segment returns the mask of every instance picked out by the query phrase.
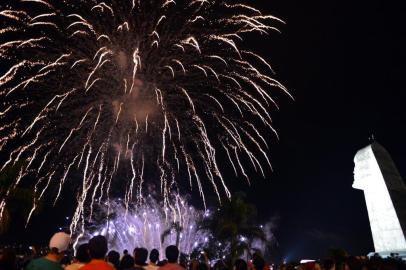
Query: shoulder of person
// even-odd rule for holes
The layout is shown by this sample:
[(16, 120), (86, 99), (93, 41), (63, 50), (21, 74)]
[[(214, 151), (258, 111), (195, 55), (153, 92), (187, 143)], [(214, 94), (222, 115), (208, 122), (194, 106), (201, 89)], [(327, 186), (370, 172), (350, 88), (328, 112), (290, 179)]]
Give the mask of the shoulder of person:
[(24, 269), (27, 270), (36, 270), (38, 268), (38, 264), (42, 263), (41, 262), (42, 256), (41, 258), (31, 259), (33, 260), (29, 261)]
[(35, 268), (34, 269), (35, 264), (32, 259), (30, 262), (28, 262), (24, 269), (25, 270), (34, 270)]
[(86, 265), (85, 265), (80, 268), (81, 270), (85, 270), (89, 268), (87, 263)]

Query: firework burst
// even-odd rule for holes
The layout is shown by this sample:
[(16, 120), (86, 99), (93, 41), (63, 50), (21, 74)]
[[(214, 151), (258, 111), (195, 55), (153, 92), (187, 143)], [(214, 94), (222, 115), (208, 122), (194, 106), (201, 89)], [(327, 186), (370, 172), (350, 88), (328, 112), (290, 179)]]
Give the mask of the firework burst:
[[(209, 232), (199, 231), (199, 224), (209, 212), (209, 210), (205, 211), (197, 210), (184, 199), (179, 196), (174, 196), (172, 202), (174, 209), (164, 207), (162, 202), (158, 202), (151, 196), (145, 196), (145, 204), (138, 207), (131, 207), (128, 211), (120, 199), (111, 201), (110, 203), (96, 203), (95, 216), (99, 216), (91, 224), (87, 224), (85, 234), (77, 236), (75, 243), (88, 242), (89, 239), (95, 235), (105, 235), (109, 241), (109, 247), (116, 250), (131, 249), (135, 247), (144, 247), (150, 250), (157, 248), (160, 252), (160, 254), (164, 254), (164, 249), (169, 245), (177, 243), (180, 251), (186, 254), (190, 254), (198, 245), (205, 242), (210, 236)], [(113, 208), (115, 213), (111, 213)], [(177, 224), (175, 229), (173, 224)]]
[(268, 145), (263, 132), (273, 131), (269, 111), (277, 106), (268, 91), (273, 88), (288, 92), (281, 84), (269, 75), (273, 72), (266, 60), (252, 51), (243, 48), (245, 33), (267, 34), (278, 29), (272, 26), (282, 21), (245, 4), (237, 4), (232, 1), (192, 0), (2, 0), (0, 4), (0, 136), (0, 170), (24, 160), (19, 176), (9, 188), (1, 191), (0, 217), (4, 211), (9, 193), (27, 179), (35, 179), (32, 184), (35, 194), (31, 214), (51, 185), (56, 189), (55, 203), (58, 199), (65, 185), (76, 186), (78, 204), (73, 220), (74, 228), (85, 215), (85, 206), (91, 209), (94, 201), (108, 200), (112, 190), (119, 187), (125, 190), (123, 198), (127, 206), (132, 201), (142, 199), (145, 171), (155, 172), (166, 205), (170, 204), (170, 193), (185, 182), (192, 188), (196, 186), (204, 200), (204, 185), (210, 185), (219, 199), (224, 195), (230, 196), (217, 161), (219, 154), (227, 158), (236, 175), (248, 177), (242, 160), (247, 159), (255, 170), (264, 175), (264, 165), (271, 166), (268, 156)]

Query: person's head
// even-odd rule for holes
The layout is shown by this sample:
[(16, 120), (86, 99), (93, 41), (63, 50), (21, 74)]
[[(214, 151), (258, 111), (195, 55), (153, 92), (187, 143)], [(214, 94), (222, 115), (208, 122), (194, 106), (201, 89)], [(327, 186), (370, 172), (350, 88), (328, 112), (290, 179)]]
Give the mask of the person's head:
[(335, 270), (335, 264), (334, 260), (330, 259), (325, 259), (327, 260), (324, 260), (323, 264), (323, 268), (326, 270)]
[[(306, 270), (306, 265), (304, 264), (298, 264), (300, 265), (296, 265), (298, 266), (293, 268), (293, 269), (302, 270)], [(286, 269), (287, 270), (293, 270), (288, 267), (292, 265), (289, 264)]]
[(142, 266), (146, 264), (146, 261), (148, 257), (148, 250), (144, 248), (135, 248), (134, 251), (134, 256), (135, 264), (138, 265)]
[(321, 266), (319, 262), (315, 262), (314, 267), (313, 269), (316, 270), (322, 270)]
[(310, 261), (312, 262), (308, 262), (304, 264), (304, 269), (307, 270), (316, 270), (314, 269), (315, 263), (316, 262)]
[(158, 262), (159, 258), (159, 251), (156, 249), (152, 249), (150, 253), (149, 258), (150, 262), (154, 263), (155, 265)]
[(131, 256), (127, 254), (128, 255), (124, 255), (120, 262), (120, 269), (124, 269), (131, 268), (134, 266), (135, 262), (132, 256)]
[(173, 245), (171, 245), (167, 247), (165, 251), (165, 254), (168, 261), (168, 263), (176, 263), (178, 259), (179, 255), (179, 251), (177, 247)]
[(107, 240), (104, 236), (100, 235), (94, 237), (89, 240), (89, 253), (91, 258), (94, 259), (104, 259), (108, 249)]
[(123, 252), (123, 255), (128, 255), (128, 250), (126, 248)]
[(158, 261), (157, 266), (161, 267), (167, 264), (168, 262), (165, 258), (164, 260)]
[(59, 261), (62, 259), (69, 246), (70, 240), (71, 240), (69, 235), (63, 232), (58, 232), (53, 235), (50, 240), (49, 245), (50, 250), (49, 254)]
[(113, 250), (111, 250), (108, 254), (107, 256), (108, 262), (112, 263), (115, 267), (117, 269), (118, 269), (120, 261), (120, 255), (117, 251)]
[(85, 244), (80, 245), (77, 250), (76, 253), (75, 257), (78, 262), (83, 263), (87, 263), (90, 261), (89, 248), (89, 247), (88, 243), (83, 243)]
[(351, 256), (347, 258), (346, 261), (347, 264), (349, 269), (354, 270), (361, 270), (363, 265), (362, 261), (357, 258), (358, 257)]
[(234, 270), (247, 270), (248, 268), (247, 263), (242, 259), (237, 259), (234, 264)]

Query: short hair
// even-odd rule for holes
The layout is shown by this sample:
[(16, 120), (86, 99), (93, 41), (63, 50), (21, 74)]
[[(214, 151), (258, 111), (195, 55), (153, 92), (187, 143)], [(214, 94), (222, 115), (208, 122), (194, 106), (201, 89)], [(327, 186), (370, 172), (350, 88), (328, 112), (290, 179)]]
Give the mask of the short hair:
[(127, 254), (128, 255), (124, 255), (120, 262), (120, 269), (125, 269), (129, 268), (134, 267), (134, 263), (135, 263), (133, 258), (132, 256)]
[(176, 263), (178, 259), (179, 255), (179, 251), (177, 247), (175, 245), (171, 245), (166, 248), (165, 253), (167, 259), (169, 263)]
[(60, 252), (59, 252), (58, 248), (54, 247), (50, 248), (50, 249), (49, 253), (52, 254), (59, 255)]
[(126, 255), (128, 254), (128, 250), (126, 249), (124, 249), (123, 254)]
[(242, 259), (237, 259), (234, 264), (236, 270), (247, 270), (248, 268), (247, 263)]
[(105, 256), (108, 250), (107, 240), (104, 236), (100, 235), (94, 237), (89, 240), (89, 252), (92, 259), (104, 259)]
[(119, 252), (115, 251), (116, 250), (113, 250), (109, 251), (109, 252), (107, 256), (108, 261), (114, 265), (116, 269), (117, 268), (119, 267), (120, 258), (120, 256)]
[(86, 263), (90, 261), (89, 250), (89, 244), (85, 243), (79, 246), (76, 252), (76, 256), (75, 257), (78, 261), (82, 263)]
[(146, 264), (146, 261), (148, 257), (148, 250), (144, 248), (140, 247), (142, 248), (135, 248), (134, 251), (134, 256), (135, 264), (140, 265), (142, 265), (141, 266)]
[(149, 260), (154, 263), (156, 263), (159, 259), (159, 251), (156, 249), (152, 249), (149, 256)]

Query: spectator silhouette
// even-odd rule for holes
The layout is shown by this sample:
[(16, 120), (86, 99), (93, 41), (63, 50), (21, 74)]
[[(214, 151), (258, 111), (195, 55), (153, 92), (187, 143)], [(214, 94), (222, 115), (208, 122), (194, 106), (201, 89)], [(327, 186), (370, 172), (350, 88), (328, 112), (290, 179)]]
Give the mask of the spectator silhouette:
[(91, 259), (90, 263), (89, 263), (80, 269), (83, 270), (114, 270), (114, 267), (109, 264), (105, 261), (105, 257), (108, 250), (107, 240), (104, 236), (100, 235), (97, 236), (93, 237), (89, 242), (89, 252)]
[(76, 254), (74, 258), (73, 263), (65, 267), (65, 270), (76, 270), (81, 268), (87, 263), (90, 261), (89, 249), (89, 245), (86, 243), (79, 246), (76, 252)]
[(112, 250), (108, 252), (107, 258), (108, 262), (112, 264), (116, 269), (119, 269), (120, 260), (120, 256), (119, 252), (115, 251), (116, 250)]
[(149, 263), (146, 267), (145, 266), (146, 270), (156, 270), (160, 267), (157, 264), (157, 263), (159, 259), (159, 251), (156, 249), (152, 249), (149, 256)]
[(167, 264), (166, 264), (158, 269), (161, 270), (184, 270), (184, 268), (177, 263), (178, 261), (179, 255), (179, 251), (177, 247), (173, 245), (166, 247), (165, 253), (167, 260)]

